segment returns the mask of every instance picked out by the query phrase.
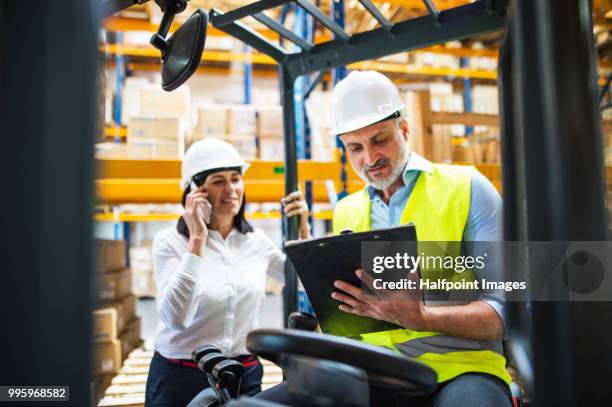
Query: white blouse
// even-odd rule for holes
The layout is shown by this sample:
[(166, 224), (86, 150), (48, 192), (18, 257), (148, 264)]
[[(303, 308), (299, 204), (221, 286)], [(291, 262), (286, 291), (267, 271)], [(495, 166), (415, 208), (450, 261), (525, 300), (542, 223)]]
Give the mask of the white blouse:
[(284, 283), (284, 271), (285, 255), (260, 229), (243, 235), (234, 228), (224, 241), (218, 231), (210, 230), (202, 257), (186, 252), (188, 240), (173, 227), (157, 233), (153, 243), (153, 258), (154, 276), (157, 289), (157, 307), (160, 317), (156, 332), (155, 347), (163, 356), (176, 359), (190, 359), (192, 350), (201, 345), (210, 344), (218, 347), (225, 356), (232, 357), (249, 353), (246, 349), (246, 335), (258, 326), (258, 317), (265, 295), (266, 273), (270, 272), (271, 276), (280, 283)]

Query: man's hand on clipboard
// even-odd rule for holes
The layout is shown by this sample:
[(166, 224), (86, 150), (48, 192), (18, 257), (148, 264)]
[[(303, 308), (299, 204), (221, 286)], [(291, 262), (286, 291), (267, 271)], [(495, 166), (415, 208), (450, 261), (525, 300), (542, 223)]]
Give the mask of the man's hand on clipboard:
[[(372, 293), (368, 293), (360, 288), (340, 280), (334, 281), (334, 286), (338, 291), (332, 293), (332, 298), (340, 302), (339, 310), (349, 313), (389, 322), (407, 328), (415, 330), (426, 330), (426, 314), (427, 310), (422, 299), (421, 290), (397, 291), (374, 289), (374, 280), (371, 275), (359, 268), (355, 273), (362, 283), (370, 289)], [(416, 280), (418, 285), (418, 275), (414, 273), (408, 277)]]

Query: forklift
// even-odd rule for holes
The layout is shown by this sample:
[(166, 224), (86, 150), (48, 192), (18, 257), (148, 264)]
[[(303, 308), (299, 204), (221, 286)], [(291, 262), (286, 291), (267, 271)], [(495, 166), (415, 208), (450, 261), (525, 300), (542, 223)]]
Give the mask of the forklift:
[[(589, 0), (479, 0), (440, 12), (432, 0), (424, 0), (428, 15), (396, 23), (389, 22), (370, 0), (358, 0), (379, 23), (379, 28), (350, 35), (308, 0), (261, 0), (230, 11), (198, 10), (171, 36), (167, 35), (174, 16), (185, 9), (186, 0), (155, 0), (164, 13), (158, 32), (150, 40), (161, 52), (162, 87), (171, 92), (190, 78), (201, 61), (208, 23), (277, 61), (284, 130), (285, 187), (287, 194), (298, 187), (296, 145), (294, 82), (298, 78), (354, 63), (496, 31), (504, 31), (498, 69), (504, 205), (504, 237), (506, 241), (579, 242), (609, 242), (606, 187), (591, 4)], [(0, 2), (0, 118), (2, 126), (4, 192), (2, 206), (5, 233), (2, 308), (4, 352), (0, 384), (70, 385), (70, 404), (89, 405), (90, 329), (93, 304), (93, 272), (92, 222), (94, 165), (93, 144), (97, 121), (96, 98), (98, 26), (102, 17), (149, 0), (59, 0), (52, 2), (7, 1)], [(606, 301), (540, 301), (507, 303), (507, 346), (517, 368), (529, 405), (539, 406), (610, 405), (608, 368), (612, 365), (612, 292)], [(431, 372), (417, 363), (355, 341), (293, 329), (283, 331), (255, 330), (248, 339), (251, 352), (279, 361), (292, 356), (350, 365), (351, 389), (375, 382), (408, 391), (433, 392)], [(293, 1), (334, 34), (333, 40), (314, 45), (304, 41), (262, 12)], [(299, 51), (290, 52), (263, 37), (238, 20), (252, 15), (285, 40), (299, 46)], [(297, 308), (297, 276), (288, 261), (284, 307), (286, 321)], [(297, 219), (284, 221), (286, 240), (297, 239)], [(534, 275), (550, 273), (531, 258), (524, 265)], [(237, 400), (233, 405), (264, 405), (255, 400)], [(303, 390), (315, 394), (322, 389), (310, 384)]]

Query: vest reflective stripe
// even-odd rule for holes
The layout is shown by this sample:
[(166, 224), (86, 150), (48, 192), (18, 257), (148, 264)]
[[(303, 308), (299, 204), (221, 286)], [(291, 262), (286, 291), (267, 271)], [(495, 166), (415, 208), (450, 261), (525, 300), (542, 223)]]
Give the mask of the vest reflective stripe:
[[(419, 244), (419, 253), (423, 247), (427, 256), (443, 254), (457, 256), (459, 245), (453, 244), (443, 247), (421, 242), (458, 242), (462, 240), (463, 232), (469, 214), (471, 181), (474, 167), (434, 164), (431, 172), (421, 172), (402, 214), (400, 224), (414, 223)], [(485, 341), (448, 336), (433, 332), (414, 331), (409, 329), (395, 330), (365, 334), (360, 337), (363, 341), (409, 355), (433, 368), (438, 373), (438, 382), (443, 382), (464, 373), (473, 372), (487, 373), (498, 377), (509, 384), (511, 379), (505, 368), (505, 359), (502, 354), (501, 340)], [(371, 230), (370, 213), (371, 205), (368, 193), (365, 189), (348, 196), (338, 202), (334, 211), (333, 226), (335, 235), (346, 229), (356, 232)], [(422, 270), (422, 278), (435, 278), (437, 270)]]
[(402, 353), (414, 358), (418, 357), (426, 353), (445, 354), (465, 350), (471, 350), (475, 351), (484, 350), (488, 350), (503, 355), (503, 351), (500, 341), (494, 340), (487, 341), (456, 337), (447, 335), (436, 335), (416, 338), (406, 342), (397, 344), (397, 347)]

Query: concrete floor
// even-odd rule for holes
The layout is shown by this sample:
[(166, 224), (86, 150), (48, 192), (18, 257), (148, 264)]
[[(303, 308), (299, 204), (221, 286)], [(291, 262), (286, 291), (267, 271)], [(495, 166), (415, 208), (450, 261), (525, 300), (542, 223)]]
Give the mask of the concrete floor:
[[(139, 299), (137, 306), (137, 315), (141, 317), (141, 337), (144, 341), (144, 346), (146, 350), (154, 350), (153, 344), (158, 317), (156, 306), (155, 299)], [(278, 295), (267, 295), (262, 311), (259, 318), (260, 323), (260, 327), (271, 328), (283, 328), (282, 315), (282, 297)]]

